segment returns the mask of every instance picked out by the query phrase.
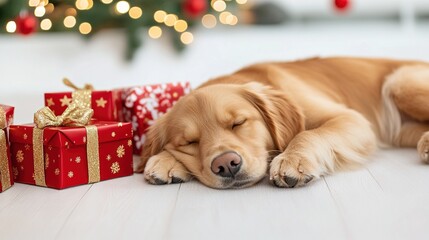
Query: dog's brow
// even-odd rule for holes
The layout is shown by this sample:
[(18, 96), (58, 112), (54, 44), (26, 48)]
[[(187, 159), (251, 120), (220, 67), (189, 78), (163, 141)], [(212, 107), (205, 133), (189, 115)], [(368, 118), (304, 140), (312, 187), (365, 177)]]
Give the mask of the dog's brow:
[(183, 138), (188, 141), (198, 139), (199, 137), (199, 132), (197, 126), (194, 124), (189, 124), (183, 129), (182, 134)]
[(231, 123), (237, 120), (238, 119), (243, 119), (247, 118), (249, 114), (246, 112), (242, 110), (238, 110), (238, 112), (236, 109), (234, 110), (229, 111), (229, 113), (226, 118), (225, 117), (227, 123)]

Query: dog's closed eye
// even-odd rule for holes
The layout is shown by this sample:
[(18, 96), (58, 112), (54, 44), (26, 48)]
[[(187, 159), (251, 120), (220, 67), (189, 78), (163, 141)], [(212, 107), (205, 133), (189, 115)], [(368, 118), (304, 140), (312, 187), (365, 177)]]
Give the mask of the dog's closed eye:
[(231, 128), (234, 129), (237, 127), (238, 127), (244, 124), (247, 120), (248, 119), (239, 119), (235, 121), (234, 122)]
[(195, 144), (198, 144), (200, 142), (197, 140), (192, 140), (190, 141), (186, 141), (179, 145), (183, 146), (187, 146)]

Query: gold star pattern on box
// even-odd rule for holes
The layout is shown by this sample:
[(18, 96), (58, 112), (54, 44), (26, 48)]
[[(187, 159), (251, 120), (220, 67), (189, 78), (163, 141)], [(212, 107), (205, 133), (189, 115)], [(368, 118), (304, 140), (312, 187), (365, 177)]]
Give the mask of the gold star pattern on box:
[(24, 154), (22, 150), (18, 150), (16, 154), (16, 158), (18, 162), (22, 162), (24, 159)]
[(110, 161), (111, 159), (111, 155), (109, 153), (106, 158), (106, 160)]
[(71, 178), (73, 178), (74, 174), (73, 171), (69, 171), (68, 173), (68, 177)]
[(57, 168), (55, 170), (55, 175), (59, 175), (60, 174), (60, 170), (61, 169)]
[(61, 100), (60, 98), (61, 105), (62, 107), (67, 106), (69, 106), (72, 100), (73, 99), (69, 98), (65, 95), (64, 96)]
[(96, 103), (97, 107), (105, 108), (105, 106), (107, 102), (102, 96), (100, 99), (96, 100)]
[(117, 149), (117, 151), (116, 152), (118, 157), (121, 158), (125, 155), (125, 149), (123, 145), (120, 145)]
[(49, 98), (48, 100), (47, 98), (47, 106), (50, 107), (55, 105), (54, 100), (53, 102), (53, 98)]
[(17, 167), (13, 167), (13, 173), (14, 179), (16, 179), (19, 173)]
[(120, 170), (120, 166), (118, 162), (113, 162), (110, 168), (112, 173), (115, 174), (119, 172)]
[(81, 157), (79, 156), (77, 157), (76, 157), (75, 161), (76, 163), (80, 163), (81, 161)]
[(132, 145), (132, 140), (128, 140), (128, 146), (131, 147)]

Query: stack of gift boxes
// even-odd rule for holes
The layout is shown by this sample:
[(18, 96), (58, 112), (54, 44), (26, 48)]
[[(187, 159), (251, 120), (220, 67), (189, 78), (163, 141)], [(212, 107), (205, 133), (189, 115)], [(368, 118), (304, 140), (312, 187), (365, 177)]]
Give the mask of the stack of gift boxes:
[(14, 182), (23, 183), (59, 189), (126, 176), (133, 175), (133, 154), (141, 154), (147, 128), (157, 119), (166, 112), (183, 96), (190, 92), (190, 85), (186, 82), (133, 87), (106, 91), (97, 91), (87, 87), (70, 92), (52, 93), (45, 93), (45, 106), (34, 114), (34, 123), (28, 124), (12, 125), (14, 107), (0, 105), (0, 192), (10, 188)]

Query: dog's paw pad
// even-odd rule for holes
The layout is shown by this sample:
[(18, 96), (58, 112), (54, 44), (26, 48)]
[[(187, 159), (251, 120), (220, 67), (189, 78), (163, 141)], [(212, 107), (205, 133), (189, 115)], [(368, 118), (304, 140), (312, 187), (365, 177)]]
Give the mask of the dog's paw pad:
[(156, 177), (152, 177), (149, 181), (151, 183), (155, 185), (164, 185), (168, 183), (167, 181), (161, 179)]
[(304, 178), (304, 183), (306, 184), (310, 182), (314, 179), (314, 176), (306, 176), (305, 180)]
[(305, 176), (301, 178), (292, 177), (288, 176), (278, 176), (271, 178), (271, 182), (276, 186), (278, 187), (293, 188), (297, 186), (302, 186), (307, 184), (312, 181), (315, 177), (313, 176)]
[(273, 159), (270, 168), (270, 179), (273, 184), (278, 187), (288, 188), (292, 188), (302, 186), (307, 184), (319, 176), (318, 171), (315, 171), (316, 167), (315, 167), (305, 159), (300, 157), (295, 157), (289, 156), (285, 158), (286, 154), (282, 154), (277, 157)]
[[(165, 172), (159, 171), (157, 173), (153, 172), (149, 174), (145, 174), (145, 179), (150, 183), (156, 185), (161, 185), (170, 184), (183, 183), (189, 180), (191, 178), (186, 175), (182, 174), (178, 174), (181, 176), (176, 176), (172, 174), (165, 174)], [(179, 171), (175, 171), (176, 173)], [(182, 179), (185, 178), (186, 180)]]
[(287, 185), (292, 188), (295, 187), (298, 182), (298, 178), (291, 177), (287, 176), (283, 177), (284, 180)]
[(152, 184), (159, 185), (179, 183), (183, 183), (190, 180), (191, 176), (183, 165), (175, 159), (171, 157), (165, 157), (155, 156), (151, 158), (147, 162), (144, 172), (144, 176), (147, 181)]
[(183, 183), (186, 182), (182, 179), (177, 177), (172, 177), (172, 183)]

